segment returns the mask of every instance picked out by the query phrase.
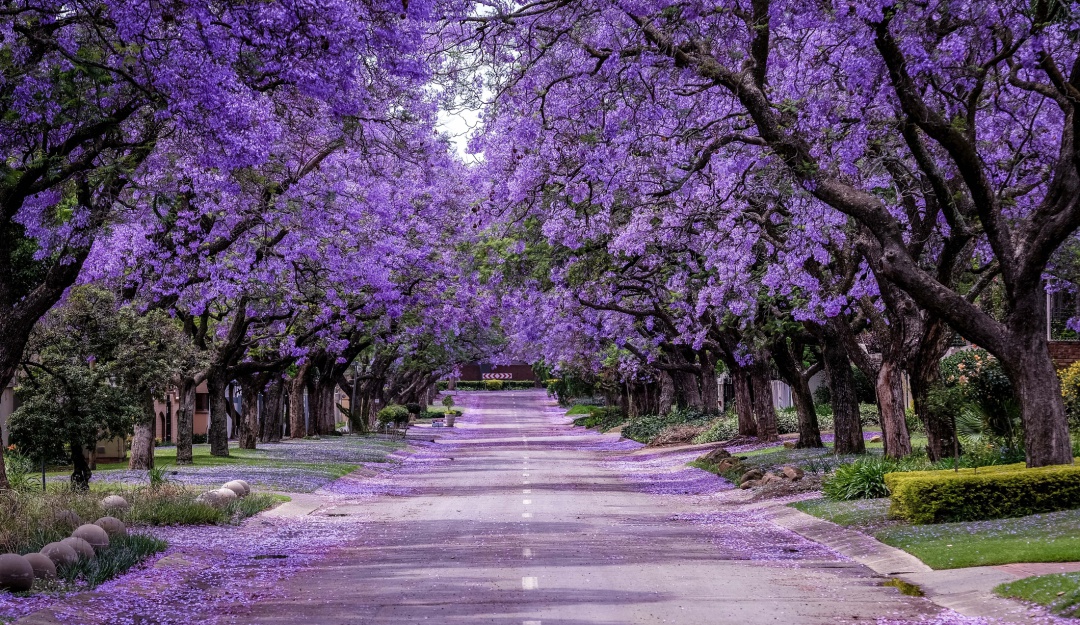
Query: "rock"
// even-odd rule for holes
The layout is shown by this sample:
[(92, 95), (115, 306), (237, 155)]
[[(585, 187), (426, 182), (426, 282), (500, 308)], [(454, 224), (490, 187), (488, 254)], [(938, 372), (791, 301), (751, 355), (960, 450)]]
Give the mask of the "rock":
[(116, 495), (111, 495), (104, 498), (101, 503), (104, 509), (109, 510), (125, 510), (129, 509), (130, 505), (122, 496)]
[(32, 568), (35, 578), (40, 579), (56, 579), (56, 566), (52, 560), (47, 556), (41, 553), (31, 553), (24, 555), (25, 559), (29, 562)]
[(759, 480), (764, 477), (764, 473), (757, 469), (751, 469), (742, 475), (739, 481), (740, 485), (748, 481), (755, 480)]
[(748, 480), (740, 484), (739, 488), (744, 490), (758, 487), (762, 484), (761, 480), (756, 479), (752, 480)]
[(874, 443), (878, 443), (882, 442), (882, 437), (879, 435), (875, 435), (869, 439), (869, 442)]
[(95, 558), (95, 554), (93, 546), (85, 540), (81, 538), (72, 536), (64, 539), (60, 541), (61, 543), (69, 546), (77, 553), (79, 558), (86, 559), (91, 559)]
[(0, 558), (0, 589), (16, 592), (27, 591), (31, 589), (35, 577), (32, 565), (25, 557), (17, 554), (2, 554)]
[(83, 522), (80, 516), (71, 510), (59, 510), (54, 516), (55, 523), (67, 529), (72, 530), (83, 524)]
[(95, 524), (84, 524), (75, 530), (72, 534), (73, 537), (82, 539), (91, 545), (95, 552), (101, 551), (109, 546), (110, 542), (108, 533), (101, 527)]
[(249, 494), (250, 487), (240, 480), (234, 480), (224, 484), (222, 488), (230, 490), (239, 498), (243, 498)]
[(240, 479), (241, 480), (233, 480), (239, 483), (244, 486), (245, 492), (245, 496), (250, 495), (252, 491), (250, 484), (244, 480)]
[(730, 458), (731, 454), (725, 449), (721, 447), (713, 450), (699, 458), (700, 461), (711, 463), (718, 463), (724, 459)]
[(803, 470), (797, 467), (791, 466), (786, 466), (781, 469), (781, 473), (786, 477), (792, 481), (798, 481), (802, 479), (805, 474)]
[(784, 448), (789, 449), (793, 449), (798, 445), (793, 441), (784, 441), (783, 446)]
[(731, 470), (741, 465), (741, 461), (736, 458), (726, 458), (717, 463), (717, 470), (720, 472), (726, 472)]
[(239, 499), (237, 495), (233, 490), (226, 488), (221, 488), (211, 492), (213, 492), (217, 494), (219, 501), (219, 505), (223, 506)]
[(760, 481), (761, 485), (765, 485), (778, 482), (782, 483), (786, 481), (784, 477), (771, 473), (767, 473)]
[(108, 516), (97, 519), (94, 524), (103, 529), (110, 537), (118, 535), (126, 535), (127, 532), (126, 525), (121, 521), (115, 517)]
[(61, 542), (54, 542), (46, 545), (40, 550), (41, 554), (49, 558), (57, 567), (65, 565), (75, 564), (79, 559), (79, 555), (72, 546)]

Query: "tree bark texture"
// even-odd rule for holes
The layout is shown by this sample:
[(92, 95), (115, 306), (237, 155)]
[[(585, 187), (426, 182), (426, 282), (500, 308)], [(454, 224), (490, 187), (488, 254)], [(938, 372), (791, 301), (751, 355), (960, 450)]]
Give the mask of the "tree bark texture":
[(751, 369), (751, 388), (754, 416), (756, 424), (757, 437), (759, 441), (770, 442), (779, 440), (777, 417), (773, 401), (770, 377), (767, 368), (764, 364), (759, 365), (755, 364)]
[(884, 359), (878, 371), (876, 383), (876, 393), (881, 417), (882, 433), (886, 456), (893, 458), (900, 458), (910, 455), (912, 451), (910, 437), (906, 422), (901, 371), (900, 366), (888, 359)]
[(196, 398), (197, 380), (190, 377), (184, 377), (181, 382), (178, 408), (177, 413), (177, 424), (176, 441), (177, 451), (176, 464), (181, 465), (189, 465), (193, 463), (192, 441)]
[(745, 368), (738, 367), (731, 370), (735, 394), (735, 409), (737, 416), (739, 434), (743, 436), (757, 436), (757, 424), (754, 416), (754, 412), (750, 374)]
[(153, 396), (149, 393), (144, 393), (141, 419), (134, 426), (129, 462), (129, 469), (138, 470), (148, 470), (154, 467), (154, 446), (156, 435), (156, 429), (157, 417), (155, 413)]
[(240, 418), (236, 424), (238, 446), (242, 449), (256, 449), (259, 432), (259, 395), (262, 388), (261, 380), (256, 376), (250, 376), (240, 380), (241, 396), (241, 405)]
[(210, 445), (210, 452), (212, 456), (223, 457), (229, 457), (227, 421), (228, 411), (226, 389), (228, 382), (227, 370), (222, 367), (212, 367), (208, 373), (207, 382), (210, 404), (210, 413), (208, 435), (208, 441)]
[(307, 427), (305, 421), (304, 399), (309, 365), (305, 364), (299, 367), (295, 375), (289, 384), (289, 415), (290, 437), (294, 439), (299, 439), (307, 436)]
[(270, 383), (264, 396), (263, 417), (260, 426), (260, 441), (265, 443), (270, 442), (279, 442), (282, 437), (282, 403), (284, 391), (284, 384), (279, 376), (275, 376)]
[(864, 454), (865, 449), (857, 395), (850, 361), (844, 348), (835, 341), (827, 339), (822, 343), (823, 361), (829, 383), (831, 403), (833, 409), (835, 442), (833, 451), (837, 454)]

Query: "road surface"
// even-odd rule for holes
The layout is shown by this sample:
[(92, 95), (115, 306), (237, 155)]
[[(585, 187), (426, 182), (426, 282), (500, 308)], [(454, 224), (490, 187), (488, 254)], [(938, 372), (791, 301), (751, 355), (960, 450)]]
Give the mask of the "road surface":
[(552, 401), (539, 391), (458, 393), (467, 411), (458, 429), (436, 447), (446, 457), (408, 476), (407, 495), (336, 503), (312, 513), (361, 519), (358, 540), (330, 553), (284, 583), (277, 596), (256, 602), (244, 620), (254, 623), (288, 623), (394, 625), (421, 623), (526, 625), (689, 624), (767, 624), (860, 623), (917, 621), (938, 611), (927, 601), (900, 595), (870, 571), (749, 513), (709, 509), (709, 497), (653, 493), (623, 476), (612, 459), (615, 437), (587, 433), (570, 426)]

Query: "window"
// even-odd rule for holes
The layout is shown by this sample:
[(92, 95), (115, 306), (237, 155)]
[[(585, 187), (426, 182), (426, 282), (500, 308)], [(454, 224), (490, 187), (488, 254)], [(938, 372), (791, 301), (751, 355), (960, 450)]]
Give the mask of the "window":
[(195, 400), (195, 411), (209, 411), (209, 393), (196, 393)]

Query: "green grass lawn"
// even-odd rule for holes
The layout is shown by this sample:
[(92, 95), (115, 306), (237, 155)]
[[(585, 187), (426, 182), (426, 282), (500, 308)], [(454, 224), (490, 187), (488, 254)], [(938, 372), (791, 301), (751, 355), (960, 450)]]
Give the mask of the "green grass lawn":
[(995, 587), (995, 593), (1001, 596), (1031, 602), (1045, 607), (1055, 614), (1072, 618), (1080, 617), (1080, 573), (1061, 573), (1029, 577)]
[(591, 410), (594, 406), (587, 405), (581, 404), (576, 404), (568, 410), (566, 414), (569, 416), (575, 416), (586, 415), (590, 414)]
[(934, 569), (944, 569), (1023, 562), (1061, 562), (1080, 561), (1080, 509), (1017, 518), (986, 521), (912, 526), (904, 525), (885, 529), (875, 533), (875, 537), (884, 543), (912, 553)]
[[(404, 441), (373, 436), (347, 436), (290, 441), (261, 445), (255, 450), (240, 449), (232, 442), (228, 457), (211, 456), (209, 445), (193, 445), (193, 465), (176, 466), (176, 446), (160, 447), (155, 450), (156, 466), (166, 468), (166, 479), (198, 484), (212, 485), (233, 479), (242, 478), (265, 489), (295, 492), (310, 492), (357, 469), (363, 463), (378, 463), (391, 461), (388, 455), (404, 447)], [(129, 471), (125, 463), (98, 464), (94, 472), (95, 479), (90, 488), (97, 490), (110, 488), (105, 482), (140, 483), (146, 479), (146, 472)], [(50, 473), (50, 489), (65, 487), (70, 468), (62, 467)]]

